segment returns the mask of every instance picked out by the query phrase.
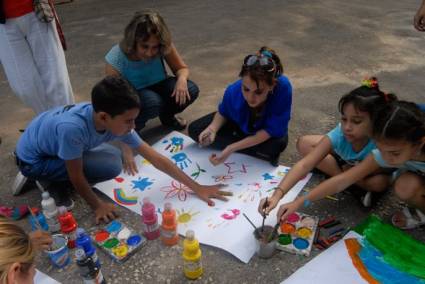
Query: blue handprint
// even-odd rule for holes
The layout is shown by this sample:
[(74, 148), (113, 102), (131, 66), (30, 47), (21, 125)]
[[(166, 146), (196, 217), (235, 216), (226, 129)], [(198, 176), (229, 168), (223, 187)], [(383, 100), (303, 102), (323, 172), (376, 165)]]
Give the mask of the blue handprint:
[(175, 153), (183, 149), (183, 138), (179, 137), (172, 137), (171, 140), (170, 144), (167, 145), (165, 149), (166, 150), (170, 149), (171, 154), (172, 153)]
[(187, 156), (185, 153), (179, 153), (172, 156), (171, 159), (174, 160), (175, 164), (178, 166), (183, 170), (183, 169), (188, 167), (189, 163), (193, 163), (192, 162)]

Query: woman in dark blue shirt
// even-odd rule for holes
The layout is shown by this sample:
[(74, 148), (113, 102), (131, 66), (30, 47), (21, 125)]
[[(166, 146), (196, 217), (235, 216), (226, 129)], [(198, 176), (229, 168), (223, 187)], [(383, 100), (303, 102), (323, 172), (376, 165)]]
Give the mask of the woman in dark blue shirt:
[(292, 88), (288, 78), (284, 76), (281, 61), (274, 51), (266, 47), (262, 47), (255, 55), (249, 55), (245, 58), (239, 75), (241, 79), (228, 86), (218, 107), (218, 111), (209, 114), (195, 121), (189, 125), (189, 136), (203, 146), (210, 145), (223, 151), (219, 154), (213, 154), (210, 158), (211, 163), (215, 165), (222, 163), (234, 152), (240, 152), (270, 161), (273, 165), (277, 166), (280, 153), (286, 148), (288, 141), (288, 125), (290, 117), (292, 98)]

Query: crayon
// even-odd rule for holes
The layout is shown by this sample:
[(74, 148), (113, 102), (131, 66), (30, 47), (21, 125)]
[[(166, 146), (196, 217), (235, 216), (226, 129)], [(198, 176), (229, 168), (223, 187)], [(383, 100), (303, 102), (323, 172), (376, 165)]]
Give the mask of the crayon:
[(318, 226), (321, 227), (327, 224), (335, 221), (335, 217), (330, 217), (326, 219), (319, 222)]
[(339, 221), (336, 221), (332, 222), (322, 226), (323, 227), (327, 229), (330, 228), (334, 227), (341, 224), (341, 222)]
[(313, 244), (316, 244), (320, 236), (320, 229), (317, 229), (315, 233), (314, 239), (313, 240)]
[(341, 233), (347, 229), (343, 227), (340, 228), (338, 228), (333, 230), (329, 233), (329, 237), (331, 237), (336, 234)]

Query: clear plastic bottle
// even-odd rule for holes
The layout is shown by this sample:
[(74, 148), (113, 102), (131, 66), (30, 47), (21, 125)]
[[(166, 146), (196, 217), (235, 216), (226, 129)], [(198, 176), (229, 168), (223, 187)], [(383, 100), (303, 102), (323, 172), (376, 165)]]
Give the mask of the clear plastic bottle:
[(47, 191), (42, 193), (42, 199), (41, 204), (44, 216), (46, 217), (46, 220), (49, 227), (49, 232), (53, 233), (61, 231), (60, 230), (60, 224), (58, 220), (58, 209), (53, 198), (51, 197), (50, 196), (48, 192)]

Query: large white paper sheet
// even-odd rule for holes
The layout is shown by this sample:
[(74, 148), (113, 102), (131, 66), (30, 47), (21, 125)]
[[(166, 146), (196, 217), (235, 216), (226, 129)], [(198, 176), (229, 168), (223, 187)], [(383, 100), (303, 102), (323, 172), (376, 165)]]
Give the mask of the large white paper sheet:
[(37, 284), (61, 284), (61, 283), (55, 280), (42, 272), (38, 270), (36, 270), (36, 273), (34, 279), (34, 283)]
[[(231, 155), (225, 163), (214, 167), (208, 160), (210, 154), (218, 152), (211, 149), (201, 148), (190, 138), (178, 132), (172, 132), (153, 146), (156, 150), (169, 158), (187, 174), (202, 184), (209, 185), (220, 183), (224, 183), (228, 185), (224, 190), (234, 192), (227, 203), (215, 199), (215, 207), (210, 207), (199, 199), (185, 186), (174, 180), (156, 169), (141, 156), (136, 157), (139, 173), (136, 177), (123, 174), (113, 180), (98, 184), (95, 186), (116, 202), (141, 215), (141, 204), (143, 197), (148, 197), (158, 208), (162, 209), (165, 202), (171, 202), (178, 213), (179, 224), (178, 233), (183, 236), (188, 229), (194, 229), (197, 239), (202, 243), (224, 249), (246, 263), (250, 260), (256, 249), (256, 243), (253, 233), (253, 228), (241, 214), (245, 213), (259, 227), (263, 218), (256, 212), (260, 199), (270, 195), (279, 182), (287, 172), (289, 168), (283, 166), (273, 167), (267, 162), (237, 153)], [(308, 181), (312, 174), (308, 174), (282, 199), (281, 203), (293, 201)], [(276, 222), (276, 210), (266, 219), (266, 223), (273, 226)]]
[[(318, 284), (356, 284), (367, 283), (360, 275), (354, 266), (345, 245), (344, 240), (340, 240), (323, 252), (294, 273), (281, 284), (309, 284), (313, 283)], [(344, 238), (361, 238), (363, 237), (351, 230)]]

